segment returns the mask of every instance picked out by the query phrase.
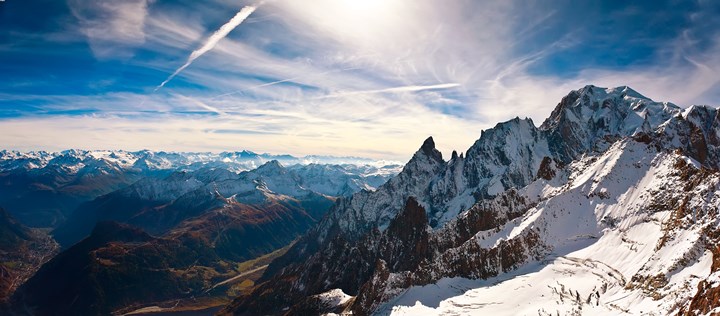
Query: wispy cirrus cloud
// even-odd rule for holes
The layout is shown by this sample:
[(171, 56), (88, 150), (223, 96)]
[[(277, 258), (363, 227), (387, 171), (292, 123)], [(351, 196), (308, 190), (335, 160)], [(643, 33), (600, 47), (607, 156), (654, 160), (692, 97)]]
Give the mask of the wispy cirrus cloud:
[(228, 114), (223, 111), (215, 107), (211, 106), (206, 103), (196, 99), (178, 94), (176, 94), (179, 98), (187, 101), (198, 106), (199, 107), (206, 110), (216, 113), (216, 114), (225, 116)]
[[(344, 154), (385, 159), (406, 160), (406, 152), (414, 152), (425, 137), (432, 135), (437, 139), (442, 150), (458, 149), (462, 142), (457, 140), (458, 135), (470, 136), (476, 132), (471, 121), (447, 115), (440, 115), (416, 103), (409, 104), (402, 100), (389, 101), (376, 95), (363, 95), (360, 99), (318, 100), (302, 104), (281, 102), (248, 102), (242, 99), (226, 98), (219, 101), (197, 100), (179, 95), (151, 96), (143, 106), (138, 105), (144, 94), (111, 94), (91, 97), (75, 95), (53, 97), (54, 109), (66, 111), (72, 107), (76, 113), (37, 113), (2, 120), (8, 132), (0, 135), (0, 140), (10, 149), (30, 149), (34, 148), (59, 149), (71, 147), (65, 140), (82, 138), (86, 148), (106, 148), (221, 151), (248, 148), (259, 151), (301, 154)], [(426, 126), (421, 133), (417, 133), (417, 126)], [(25, 96), (24, 102), (32, 101), (33, 97)], [(354, 107), (358, 112), (346, 111)], [(44, 100), (47, 96), (35, 96)], [(134, 108), (125, 105), (136, 104)], [(232, 133), (228, 131), (244, 131)]]
[(437, 90), (455, 88), (461, 85), (458, 83), (441, 83), (443, 84), (427, 85), (413, 85), (387, 88), (370, 90), (354, 91), (342, 92), (327, 94), (321, 97), (324, 98), (332, 98), (345, 97), (368, 94), (393, 93), (411, 92), (415, 92), (429, 90)]
[(88, 38), (92, 50), (96, 57), (105, 58), (121, 56), (127, 57), (133, 54), (131, 48), (135, 48), (145, 43), (144, 25), (148, 14), (148, 7), (154, 0), (126, 0), (122, 1), (102, 0), (95, 1), (69, 0), (68, 5), (73, 15), (77, 19), (80, 32)]
[[(302, 1), (274, 0), (250, 12), (231, 29), (218, 33), (217, 25), (228, 25), (228, 12), (241, 12), (247, 3), (219, 0), (208, 2), (146, 2), (141, 28), (117, 27), (119, 35), (109, 48), (133, 51), (132, 57), (116, 62), (101, 61), (101, 75), (86, 79), (95, 85), (89, 94), (66, 88), (40, 94), (23, 85), (23, 93), (0, 93), (0, 105), (11, 105), (15, 128), (30, 128), (22, 120), (42, 125), (25, 144), (18, 141), (22, 135), (0, 135), (0, 143), (59, 146), (40, 137), (62, 135), (64, 147), (136, 146), (186, 150), (193, 147), (217, 150), (240, 147), (261, 151), (328, 154), (385, 155), (402, 161), (412, 154), (424, 138), (432, 134), (443, 151), (467, 149), (483, 129), (515, 116), (530, 117), (539, 125), (565, 93), (588, 84), (607, 86), (629, 85), (649, 97), (686, 106), (695, 103), (716, 103), (720, 93), (718, 78), (720, 27), (713, 17), (719, 7), (711, 2), (675, 1), (614, 6), (566, 1), (507, 1), (487, 3), (468, 1), (439, 2), (426, 0), (317, 0), (311, 7)], [(74, 77), (47, 78), (43, 82), (62, 87), (65, 82), (82, 81)], [(78, 131), (108, 136), (85, 142)], [(150, 93), (164, 79), (174, 80), (172, 86)], [(85, 69), (87, 65), (69, 65), (70, 69)], [(153, 126), (153, 131), (141, 131), (143, 125)], [(73, 127), (64, 129), (53, 120)], [(117, 133), (102, 126), (118, 127)], [(108, 11), (131, 12), (129, 8)], [(98, 36), (95, 41), (110, 41)]]

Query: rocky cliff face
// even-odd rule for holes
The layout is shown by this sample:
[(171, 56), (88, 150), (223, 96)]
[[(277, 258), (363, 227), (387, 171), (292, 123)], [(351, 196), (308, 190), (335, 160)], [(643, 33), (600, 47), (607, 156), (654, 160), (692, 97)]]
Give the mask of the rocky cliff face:
[[(519, 195), (534, 201), (522, 216), (487, 231), (480, 231), (459, 247), (449, 248), (426, 268), (422, 267), (403, 274), (390, 274), (388, 285), (374, 301), (380, 306), (363, 312), (403, 314), (431, 313), (507, 313), (508, 304), (514, 312), (549, 314), (578, 314), (637, 313), (650, 310), (659, 314), (672, 314), (689, 310), (692, 300), (698, 306), (712, 306), (707, 300), (701, 303), (695, 291), (710, 294), (714, 281), (711, 265), (715, 257), (711, 231), (717, 226), (718, 196), (720, 192), (720, 178), (717, 171), (703, 167), (679, 152), (658, 150), (656, 146), (628, 138), (614, 144), (604, 153), (579, 159), (561, 169), (553, 180), (539, 179), (518, 191)], [(436, 295), (447, 298), (445, 305), (432, 305), (421, 293), (435, 288)], [(463, 283), (475, 284), (475, 289), (464, 292), (450, 289)], [(499, 302), (497, 306), (472, 305), (473, 300)], [(473, 259), (470, 271), (464, 268), (467, 258)], [(485, 256), (496, 251), (500, 258)], [(413, 306), (416, 300), (428, 307)], [(465, 280), (493, 280), (485, 283), (478, 281), (458, 281)]]
[[(619, 267), (624, 280), (617, 288), (602, 280), (596, 284), (617, 292), (638, 290), (648, 296), (652, 289), (668, 302), (687, 302), (688, 296), (671, 295), (673, 286), (661, 290), (661, 284), (676, 284), (664, 277), (667, 282), (653, 283), (661, 275), (702, 260), (702, 240), (688, 247), (657, 241), (670, 239), (713, 223), (717, 187), (718, 123), (717, 110), (707, 107), (693, 107), (683, 112), (672, 104), (655, 102), (626, 87), (609, 89), (587, 86), (566, 96), (538, 129), (530, 120), (514, 119), (485, 131), (465, 155), (453, 155), (447, 163), (436, 151), (431, 138), (426, 141), (399, 175), (373, 193), (363, 192), (339, 201), (317, 227), (300, 240), (285, 256), (273, 262), (265, 277), (266, 281), (250, 295), (240, 298), (226, 309), (226, 314), (279, 313), (306, 297), (338, 288), (356, 298), (347, 308), (360, 315), (388, 309), (385, 304), (407, 290), (449, 278), (486, 279), (501, 276), (533, 263), (569, 254), (593, 244), (592, 253), (612, 252), (611, 240), (646, 221), (658, 224), (647, 229), (655, 232), (645, 244), (658, 243), (655, 247), (633, 257), (644, 264)], [(677, 176), (688, 168), (677, 165), (688, 160), (692, 170), (705, 170), (706, 176), (695, 180), (705, 191), (705, 200), (694, 199), (693, 206), (703, 208), (706, 225), (672, 226), (660, 215), (671, 214), (681, 207), (677, 202), (694, 198), (687, 178)], [(685, 254), (684, 260), (663, 258), (659, 253), (675, 250)], [(412, 205), (414, 201), (425, 211), (424, 219)], [(585, 259), (603, 261), (602, 255), (590, 255)], [(684, 212), (673, 216), (687, 220), (689, 212)], [(695, 213), (695, 221), (702, 215)]]

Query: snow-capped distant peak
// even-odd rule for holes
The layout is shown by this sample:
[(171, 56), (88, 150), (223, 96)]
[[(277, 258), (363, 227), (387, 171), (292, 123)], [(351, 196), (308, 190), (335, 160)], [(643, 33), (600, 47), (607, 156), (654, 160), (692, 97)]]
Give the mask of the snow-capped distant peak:
[(282, 166), (299, 165), (304, 165), (312, 163), (323, 164), (338, 164), (367, 165), (380, 168), (389, 165), (398, 165), (398, 162), (376, 160), (354, 157), (312, 156), (298, 157), (287, 155), (258, 154), (245, 150), (238, 152), (206, 153), (190, 152), (171, 152), (143, 150), (134, 152), (121, 150), (87, 150), (72, 149), (59, 152), (32, 151), (26, 152), (4, 150), (0, 152), (0, 170), (27, 169), (37, 169), (46, 167), (51, 161), (58, 165), (81, 162), (92, 164), (91, 161), (103, 161), (123, 169), (135, 169), (141, 171), (164, 170), (195, 170), (206, 167), (224, 167), (237, 172), (251, 170), (269, 162), (275, 161)]

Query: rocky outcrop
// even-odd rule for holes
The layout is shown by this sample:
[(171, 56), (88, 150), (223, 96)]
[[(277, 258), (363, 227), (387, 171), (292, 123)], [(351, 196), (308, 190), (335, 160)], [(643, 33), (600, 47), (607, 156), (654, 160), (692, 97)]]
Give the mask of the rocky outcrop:
[(390, 271), (405, 271), (414, 269), (424, 260), (429, 259), (430, 254), (428, 224), (426, 212), (424, 208), (418, 204), (414, 197), (409, 197), (403, 210), (390, 225), (383, 235), (378, 248), (378, 256), (385, 261)]
[(550, 180), (555, 177), (556, 173), (553, 160), (549, 157), (545, 156), (543, 159), (537, 172), (537, 176), (538, 178), (542, 178), (546, 180)]
[[(241, 298), (232, 304), (232, 308), (225, 311), (238, 314), (269, 313), (280, 313), (283, 308), (290, 308), (302, 301), (304, 297), (324, 292), (329, 288), (338, 288), (351, 295), (357, 295), (364, 283), (376, 273), (377, 262), (382, 261), (384, 266), (392, 272), (412, 270), (430, 258), (429, 234), (425, 209), (411, 196), (406, 202), (403, 211), (399, 213), (385, 232), (373, 231), (358, 241), (349, 241), (339, 236), (330, 242), (330, 246), (315, 254), (300, 266), (289, 268), (298, 270), (288, 271), (279, 275), (262, 285), (250, 296)], [(255, 294), (263, 295), (263, 300), (255, 300)], [(283, 274), (296, 276), (289, 278), (284, 278)]]

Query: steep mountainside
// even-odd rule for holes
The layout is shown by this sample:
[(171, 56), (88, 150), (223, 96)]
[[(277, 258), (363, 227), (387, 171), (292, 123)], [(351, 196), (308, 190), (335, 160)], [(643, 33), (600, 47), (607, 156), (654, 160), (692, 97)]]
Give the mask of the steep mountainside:
[[(175, 171), (164, 177), (146, 177), (133, 184), (84, 204), (61, 226), (52, 233), (67, 249), (43, 267), (14, 297), (12, 305), (15, 311), (46, 315), (60, 314), (97, 315), (126, 312), (145, 307), (183, 301), (196, 307), (213, 306), (227, 302), (226, 293), (236, 293), (232, 288), (234, 280), (242, 280), (244, 263), (285, 247), (312, 227), (334, 203), (336, 197), (322, 193), (349, 194), (358, 190), (374, 189), (365, 179), (374, 182), (390, 176), (394, 167), (388, 168), (310, 164), (287, 169), (274, 159), (253, 170), (237, 173), (225, 168), (203, 168), (193, 171)], [(255, 279), (263, 272), (263, 267), (258, 267)]]
[[(458, 246), (450, 248), (412, 271), (373, 276), (373, 290), (363, 291), (359, 298), (372, 303), (364, 306), (357, 303), (352, 307), (364, 314), (380, 305), (379, 313), (418, 314), (475, 313), (507, 314), (509, 310), (521, 314), (639, 314), (647, 310), (663, 315), (685, 312), (700, 283), (710, 277), (712, 261), (717, 259), (715, 235), (718, 225), (720, 175), (701, 166), (691, 159), (678, 153), (659, 151), (655, 145), (629, 139), (617, 143), (602, 155), (584, 158), (559, 171), (551, 180), (539, 179), (516, 193), (532, 205), (522, 215), (493, 229), (481, 230)], [(440, 241), (457, 235), (455, 225), (449, 225), (435, 235)], [(485, 281), (462, 280), (457, 277), (471, 279), (489, 279)], [(428, 296), (428, 290), (436, 291), (434, 297)], [(507, 210), (498, 209), (499, 214), (507, 214)], [(423, 286), (435, 282), (441, 286)], [(480, 302), (494, 302), (484, 307)]]
[[(708, 294), (718, 282), (709, 263), (716, 259), (717, 205), (720, 121), (717, 109), (699, 105), (683, 111), (672, 104), (655, 102), (626, 87), (607, 89), (588, 86), (566, 95), (539, 129), (530, 120), (517, 118), (485, 131), (464, 156), (453, 154), (449, 162), (443, 160), (430, 137), (398, 176), (373, 192), (361, 192), (337, 202), (324, 219), (266, 271), (265, 280), (253, 293), (239, 298), (223, 312), (239, 314), (281, 313), (307, 310), (308, 298), (338, 288), (355, 298), (325, 311), (347, 310), (362, 315), (375, 312), (440, 313), (467, 313), (470, 309), (495, 308), (510, 314), (588, 311), (592, 302), (598, 314), (646, 310), (652, 304), (659, 304), (662, 314), (686, 311), (695, 290)], [(708, 310), (719, 304), (699, 294), (692, 301)], [(496, 293), (489, 285), (509, 279), (514, 280)], [(520, 286), (535, 281), (550, 293)], [(436, 296), (426, 285), (434, 283), (445, 286)], [(478, 294), (501, 298), (496, 301), (483, 301)], [(534, 281), (516, 281), (519, 274)], [(466, 293), (462, 288), (479, 288)]]
[(39, 269), (42, 264), (49, 260), (56, 252), (58, 247), (56, 243), (45, 233), (25, 227), (12, 218), (5, 210), (0, 208), (0, 311), (2, 310), (2, 306), (14, 291), (19, 286)]
[(301, 208), (275, 201), (262, 205), (246, 205), (232, 201), (223, 207), (184, 221), (161, 237), (152, 237), (138, 228), (112, 222), (100, 222), (88, 237), (61, 253), (41, 268), (18, 292), (14, 299), (15, 310), (30, 311), (36, 315), (107, 315), (118, 310), (172, 300), (189, 299), (205, 295), (214, 285), (237, 275), (238, 264), (271, 252), (287, 245), (313, 225), (316, 221)]

